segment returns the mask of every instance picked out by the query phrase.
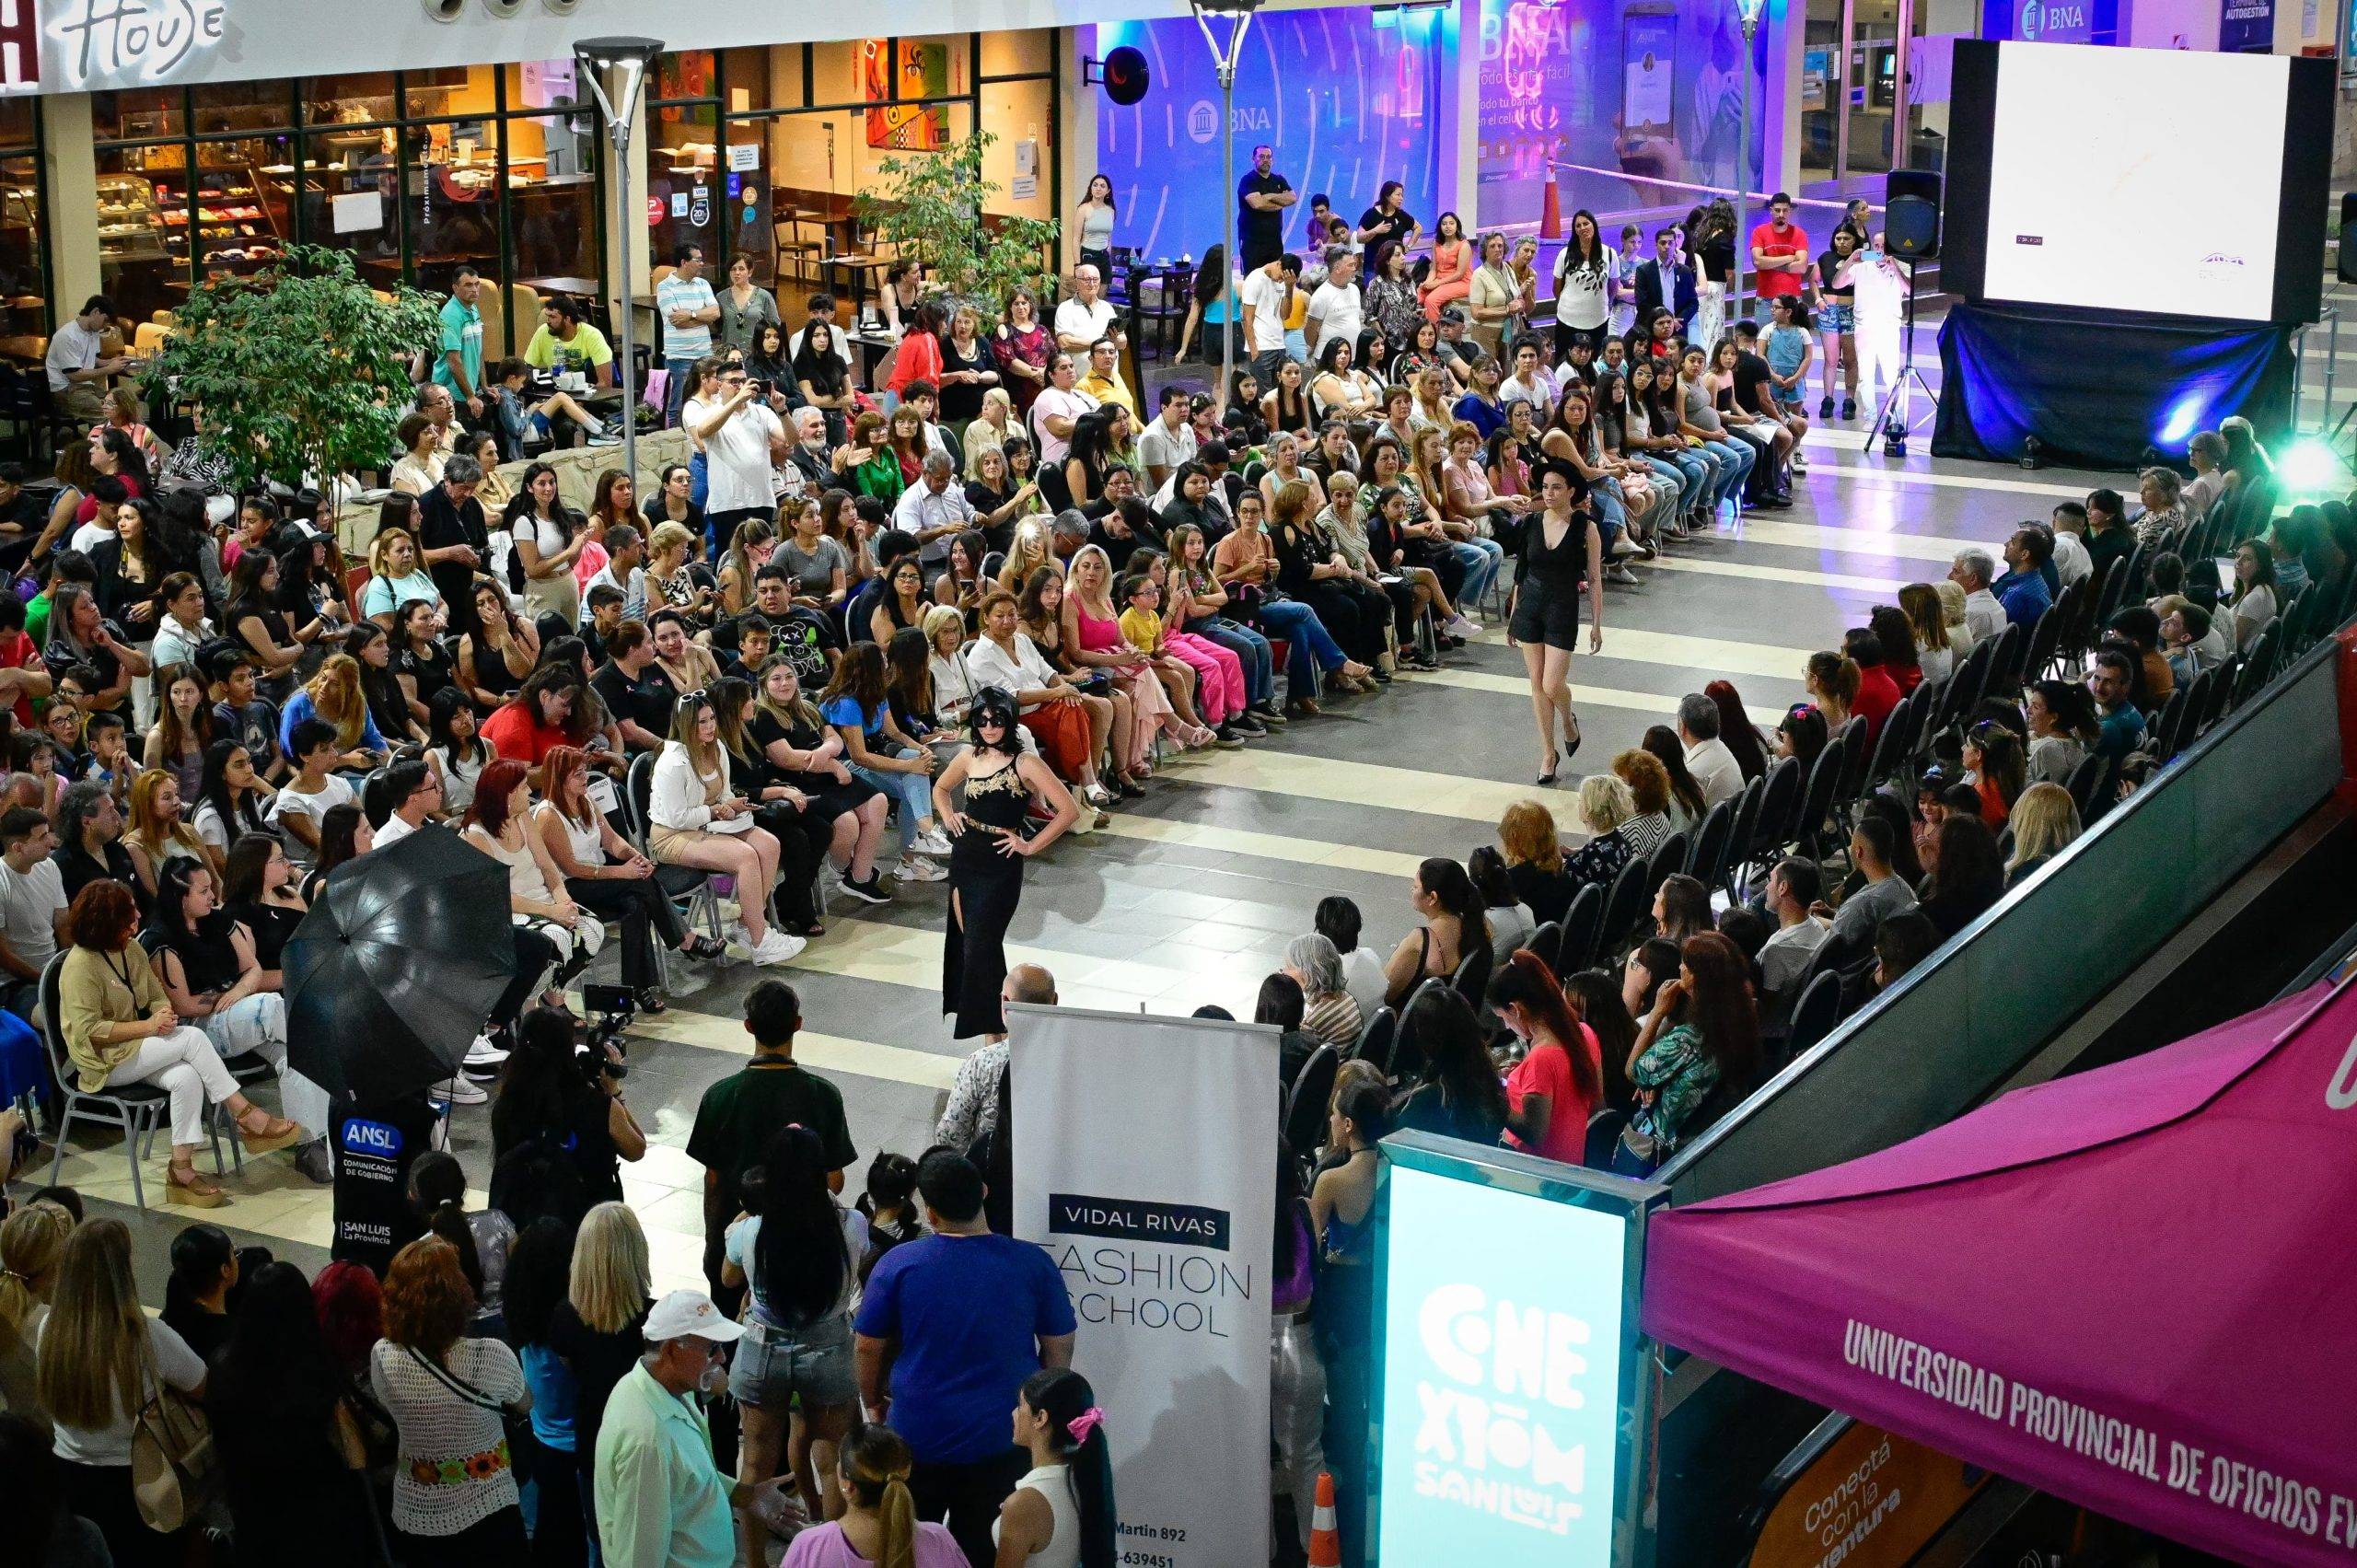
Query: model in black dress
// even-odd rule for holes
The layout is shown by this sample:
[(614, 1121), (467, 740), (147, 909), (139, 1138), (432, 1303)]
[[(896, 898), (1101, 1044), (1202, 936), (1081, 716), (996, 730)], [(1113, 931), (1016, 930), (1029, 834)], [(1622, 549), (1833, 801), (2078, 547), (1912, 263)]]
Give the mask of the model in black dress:
[(1519, 648), (1526, 665), (1541, 751), (1538, 784), (1555, 783), (1557, 723), (1561, 721), (1564, 761), (1570, 759), (1580, 745), (1581, 733), (1572, 703), (1568, 672), (1577, 642), (1583, 590), (1590, 602), (1589, 652), (1600, 652), (1602, 633), (1602, 549), (1599, 531), (1587, 506), (1587, 484), (1569, 464), (1547, 460), (1538, 467), (1541, 510), (1528, 518), (1521, 540), (1508, 623), (1508, 643)]
[[(1078, 810), (1063, 785), (1041, 760), (1020, 749), (1016, 703), (1004, 689), (992, 685), (976, 693), (969, 710), (970, 749), (958, 754), (934, 783), (935, 815), (953, 842), (948, 878), (951, 899), (944, 948), (943, 1012), (955, 1015), (954, 1038), (1004, 1039), (1005, 1028), (1001, 994), (1007, 969), (1004, 941), (1021, 896), (1024, 861), (1065, 833), (1078, 819)], [(1053, 813), (1046, 825), (1027, 840), (1023, 832), (1027, 807), (1035, 792)], [(962, 784), (962, 810), (953, 805)]]

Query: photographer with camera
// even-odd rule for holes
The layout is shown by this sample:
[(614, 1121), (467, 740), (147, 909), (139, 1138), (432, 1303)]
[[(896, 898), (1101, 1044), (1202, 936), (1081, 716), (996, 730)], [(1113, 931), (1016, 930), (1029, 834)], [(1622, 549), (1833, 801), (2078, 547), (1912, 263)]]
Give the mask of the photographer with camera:
[[(590, 1012), (607, 1014), (607, 1022), (591, 1027), (560, 1007), (534, 1007), (523, 1016), (491, 1117), (494, 1164), (525, 1144), (537, 1143), (577, 1172), (587, 1203), (621, 1200), (618, 1162), (643, 1159), (648, 1142), (622, 1097), (626, 1068), (615, 1038), (628, 1015), (627, 993), (596, 996), (617, 988), (590, 986), (584, 989)], [(598, 1000), (621, 1005), (597, 1006)]]

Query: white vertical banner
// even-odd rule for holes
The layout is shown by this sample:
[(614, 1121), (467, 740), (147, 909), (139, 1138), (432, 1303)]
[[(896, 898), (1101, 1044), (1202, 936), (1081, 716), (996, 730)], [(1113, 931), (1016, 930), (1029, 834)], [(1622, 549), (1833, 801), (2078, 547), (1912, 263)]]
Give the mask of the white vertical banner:
[(1043, 1247), (1064, 1278), (1079, 1318), (1074, 1366), (1091, 1381), (1106, 1420), (1115, 1473), (1117, 1533), (1123, 1562), (1158, 1568), (1233, 1568), (1269, 1561), (1270, 1299), (1278, 1097), (1278, 1031), (1269, 1026), (1009, 1005), (1015, 1233)]

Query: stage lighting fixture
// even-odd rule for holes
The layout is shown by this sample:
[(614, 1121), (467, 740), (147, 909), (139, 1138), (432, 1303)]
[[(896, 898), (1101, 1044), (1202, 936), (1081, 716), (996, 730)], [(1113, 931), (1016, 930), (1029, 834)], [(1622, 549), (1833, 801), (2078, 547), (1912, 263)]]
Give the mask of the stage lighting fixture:
[(2019, 460), (2019, 466), (2026, 470), (2037, 470), (2043, 467), (2042, 454), (2043, 445), (2035, 436), (2025, 436), (2023, 447), (2023, 454)]
[(2172, 405), (2167, 417), (2155, 436), (2155, 444), (2169, 448), (2183, 447), (2201, 425), (2207, 408), (2209, 393), (2206, 389), (2188, 393)]
[(2293, 444), (2282, 456), (2278, 470), (2286, 489), (2294, 495), (2314, 494), (2343, 488), (2347, 471), (2340, 456), (2328, 441), (2309, 436)]
[[(1237, 66), (1254, 13), (1259, 9), (1262, 0), (1190, 0), (1191, 11), (1213, 55), (1222, 93), (1221, 121), (1224, 174), (1223, 212), (1226, 214), (1222, 242), (1233, 250), (1240, 242), (1240, 201), (1234, 168), (1235, 82)], [(1234, 387), (1234, 348), (1237, 333), (1222, 332), (1222, 389)], [(1213, 17), (1224, 18), (1228, 25), (1224, 40), (1213, 24)]]

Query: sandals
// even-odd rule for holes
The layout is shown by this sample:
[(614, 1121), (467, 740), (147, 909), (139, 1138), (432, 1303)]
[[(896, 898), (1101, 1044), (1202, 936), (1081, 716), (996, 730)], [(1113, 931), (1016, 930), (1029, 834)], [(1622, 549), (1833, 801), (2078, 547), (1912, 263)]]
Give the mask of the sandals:
[(241, 1119), (238, 1124), (238, 1132), (245, 1152), (250, 1155), (268, 1154), (303, 1141), (303, 1131), (298, 1124), (282, 1118), (270, 1117), (265, 1114), (263, 1129), (259, 1132), (250, 1130)]
[(167, 1203), (205, 1209), (221, 1207), (226, 1201), (226, 1196), (220, 1188), (198, 1174), (192, 1163), (185, 1165), (175, 1162), (167, 1166), (166, 1200)]

